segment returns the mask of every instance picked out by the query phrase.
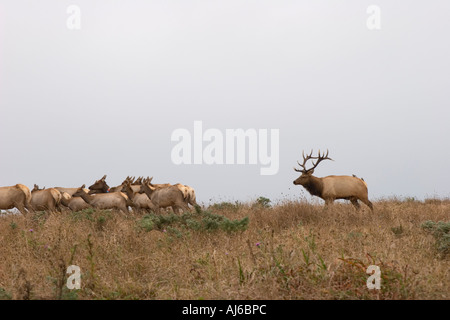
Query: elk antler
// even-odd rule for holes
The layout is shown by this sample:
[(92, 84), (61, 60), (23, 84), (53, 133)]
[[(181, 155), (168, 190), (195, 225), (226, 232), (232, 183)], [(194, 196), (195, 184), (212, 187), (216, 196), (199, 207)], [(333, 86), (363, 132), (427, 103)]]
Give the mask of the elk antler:
[[(311, 149), (311, 153), (305, 157), (304, 153), (302, 150), (303, 164), (300, 164), (297, 160), (297, 163), (304, 169), (300, 169), (294, 168), (295, 171), (299, 172), (306, 173), (309, 171), (313, 171), (322, 160), (326, 160), (326, 159), (334, 161), (330, 158), (328, 156), (329, 151), (327, 150), (326, 154), (321, 155), (320, 150), (319, 150), (317, 158), (312, 156), (313, 151)], [(305, 166), (307, 161), (311, 159), (317, 159), (316, 163), (312, 162), (313, 166), (312, 168), (306, 169), (306, 167)]]

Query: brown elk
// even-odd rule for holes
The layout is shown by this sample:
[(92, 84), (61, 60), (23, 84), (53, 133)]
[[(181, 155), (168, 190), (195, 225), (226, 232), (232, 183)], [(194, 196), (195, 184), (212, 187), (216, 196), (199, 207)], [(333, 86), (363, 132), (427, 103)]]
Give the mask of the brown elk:
[[(78, 211), (86, 209), (91, 208), (91, 205), (90, 205), (84, 201), (81, 197), (73, 197), (67, 193), (66, 192), (62, 192), (61, 204), (70, 209), (70, 210), (75, 212)], [(83, 187), (83, 191), (86, 192), (84, 188)]]
[(60, 206), (62, 198), (61, 193), (57, 189), (53, 188), (43, 189), (39, 189), (38, 185), (34, 184), (34, 188), (31, 191), (32, 200), (31, 198), (31, 204), (34, 210), (38, 210), (61, 211), (61, 207)]
[(76, 197), (81, 197), (85, 202), (89, 204), (93, 207), (97, 209), (117, 209), (125, 213), (128, 213), (128, 197), (120, 192), (104, 193), (90, 195), (83, 190), (83, 188), (79, 188), (76, 193), (71, 196)]
[[(97, 180), (94, 184), (89, 187), (89, 190), (88, 194), (90, 195), (97, 194), (114, 193), (118, 193), (125, 198), (126, 202), (127, 202), (127, 206), (134, 206), (131, 200), (126, 194), (122, 192), (123, 185), (128, 181), (128, 176), (127, 179), (120, 186), (111, 188), (108, 185), (105, 180), (106, 179), (106, 175), (104, 175), (101, 179)], [(136, 186), (132, 189), (136, 192), (140, 190), (140, 186)]]
[[(368, 197), (368, 190), (366, 182), (359, 178), (351, 176), (335, 176), (333, 175), (320, 178), (313, 176), (314, 170), (321, 161), (326, 160), (333, 160), (328, 157), (328, 149), (326, 154), (321, 155), (319, 150), (318, 157), (312, 157), (312, 150), (310, 155), (306, 156), (302, 152), (303, 160), (303, 164), (297, 163), (304, 169), (298, 169), (294, 168), (294, 170), (301, 173), (300, 177), (293, 182), (296, 185), (301, 185), (312, 195), (317, 196), (325, 200), (325, 206), (337, 199), (341, 199), (350, 200), (357, 210), (360, 206), (358, 200), (364, 203), (373, 211), (373, 206)], [(317, 159), (312, 168), (306, 169), (306, 162), (311, 159)]]
[(171, 207), (175, 212), (180, 209), (184, 211), (189, 211), (189, 208), (185, 200), (182, 191), (178, 187), (174, 186), (169, 186), (157, 188), (153, 187), (149, 182), (143, 182), (140, 189), (139, 193), (146, 193), (148, 197), (155, 206), (156, 208), (156, 213), (160, 214), (160, 208), (164, 208)]
[(5, 210), (9, 209), (16, 208), (23, 214), (27, 214), (26, 208), (29, 212), (33, 211), (31, 204), (31, 193), (28, 187), (22, 184), (17, 184), (14, 186), (0, 187), (0, 209), (5, 209)]
[(105, 179), (106, 179), (106, 175), (105, 175), (100, 179), (95, 181), (95, 183), (88, 187), (89, 191), (88, 194), (105, 193), (109, 192), (110, 188), (106, 182)]
[(136, 192), (133, 189), (130, 181), (127, 181), (123, 183), (123, 186), (121, 191), (125, 193), (131, 201), (132, 202), (132, 206), (136, 209), (150, 209), (156, 212), (156, 208), (151, 201), (147, 195), (148, 194)]
[[(197, 202), (196, 201), (196, 197), (195, 190), (191, 187), (187, 185), (184, 185), (180, 183), (177, 183), (172, 186), (175, 186), (181, 191), (186, 202), (194, 207), (198, 206)], [(143, 181), (149, 184), (153, 187), (155, 188), (159, 188), (171, 186), (172, 185), (168, 183), (162, 184), (152, 184), (151, 181), (153, 177), (145, 179)]]

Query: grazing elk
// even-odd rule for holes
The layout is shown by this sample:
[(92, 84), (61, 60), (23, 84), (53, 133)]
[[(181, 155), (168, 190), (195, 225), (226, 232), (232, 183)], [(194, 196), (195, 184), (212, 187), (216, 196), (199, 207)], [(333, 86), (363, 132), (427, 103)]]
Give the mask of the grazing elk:
[(183, 193), (184, 197), (188, 204), (189, 204), (195, 207), (198, 206), (196, 199), (195, 190), (191, 187), (187, 185), (184, 185), (180, 183), (175, 184), (175, 186), (179, 188)]
[(17, 184), (13, 186), (0, 187), (0, 209), (9, 210), (7, 209), (17, 208), (21, 213), (25, 215), (27, 213), (26, 208), (29, 212), (33, 211), (31, 204), (31, 193), (28, 187), (22, 184)]
[(60, 192), (56, 188), (43, 189), (39, 189), (38, 185), (34, 184), (34, 188), (31, 191), (31, 204), (34, 210), (38, 210), (61, 211), (61, 207), (60, 207), (62, 196)]
[[(298, 169), (294, 168), (294, 171), (301, 172), (301, 176), (293, 182), (296, 185), (301, 185), (312, 195), (317, 196), (325, 200), (325, 206), (337, 199), (341, 199), (350, 200), (357, 210), (360, 206), (358, 200), (362, 201), (364, 203), (373, 211), (373, 206), (368, 197), (368, 190), (366, 182), (359, 178), (352, 176), (335, 176), (333, 175), (320, 178), (313, 176), (314, 170), (320, 162), (327, 159), (332, 161), (332, 159), (328, 157), (328, 149), (326, 154), (321, 155), (319, 149), (318, 157), (312, 157), (312, 150), (310, 155), (306, 156), (302, 152), (303, 160), (303, 164), (297, 163), (304, 169)], [(306, 162), (311, 159), (317, 159), (312, 168), (306, 169)]]
[(125, 213), (128, 213), (128, 197), (120, 192), (104, 193), (90, 195), (83, 190), (83, 188), (80, 188), (71, 196), (76, 197), (81, 197), (85, 202), (89, 204), (93, 207), (97, 209), (117, 209)]
[(173, 211), (176, 212), (180, 209), (184, 211), (189, 211), (189, 208), (184, 198), (182, 191), (178, 187), (174, 186), (169, 186), (157, 188), (153, 187), (148, 181), (142, 183), (139, 193), (146, 193), (148, 197), (155, 206), (156, 207), (155, 211), (159, 214), (160, 212), (160, 208), (172, 207)]

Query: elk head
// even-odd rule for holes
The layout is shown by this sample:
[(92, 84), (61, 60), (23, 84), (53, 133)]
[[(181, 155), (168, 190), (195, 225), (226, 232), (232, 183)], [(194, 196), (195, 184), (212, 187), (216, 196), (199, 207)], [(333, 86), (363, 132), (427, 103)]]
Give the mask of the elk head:
[(83, 193), (84, 195), (86, 192), (84, 191), (85, 185), (84, 183), (80, 188), (78, 188), (76, 192), (71, 196), (74, 197), (81, 197)]
[(145, 192), (150, 199), (151, 194), (157, 189), (155, 188), (154, 188), (150, 182), (152, 178), (150, 179), (145, 179), (145, 181), (143, 181), (140, 187), (139, 193), (141, 194)]
[(101, 179), (97, 180), (94, 184), (89, 187), (89, 194), (100, 193), (98, 192), (104, 193), (108, 192), (109, 188), (105, 180), (106, 179), (106, 175), (104, 175)]
[[(312, 155), (313, 151), (311, 149), (311, 153), (305, 157), (304, 152), (302, 152), (303, 160), (303, 164), (300, 164), (297, 160), (297, 163), (304, 169), (299, 169), (295, 168), (293, 169), (297, 172), (301, 172), (301, 176), (292, 182), (296, 185), (300, 185), (304, 186), (308, 184), (309, 184), (311, 177), (314, 172), (314, 170), (322, 160), (334, 160), (328, 157), (328, 149), (326, 153), (327, 154), (321, 154), (319, 149), (318, 155), (317, 157), (313, 157)], [(306, 162), (311, 159), (316, 159), (318, 160), (314, 163), (312, 160), (312, 164), (314, 166), (308, 169), (306, 167)]]
[(123, 182), (122, 187), (120, 190), (122, 192), (126, 192), (130, 190), (132, 194), (133, 192), (131, 188), (131, 181), (129, 180), (127, 180)]

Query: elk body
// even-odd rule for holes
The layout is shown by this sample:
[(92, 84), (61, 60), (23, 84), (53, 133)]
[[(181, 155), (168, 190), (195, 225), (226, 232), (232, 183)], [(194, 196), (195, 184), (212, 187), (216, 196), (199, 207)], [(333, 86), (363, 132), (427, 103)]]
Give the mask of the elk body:
[(0, 187), (0, 209), (9, 210), (7, 209), (17, 208), (23, 215), (28, 212), (24, 210), (32, 211), (31, 200), (31, 193), (28, 187), (19, 183), (14, 186)]
[(191, 187), (187, 185), (183, 185), (183, 184), (178, 183), (174, 185), (179, 188), (182, 192), (185, 199), (187, 203), (195, 207), (196, 206), (198, 206), (196, 199), (195, 190)]
[[(185, 201), (187, 204), (191, 204), (193, 207), (198, 206), (196, 199), (195, 191), (192, 187), (178, 183), (174, 185), (172, 185), (174, 186), (178, 188), (182, 193)], [(149, 184), (150, 185), (155, 188), (159, 188), (171, 186), (173, 186), (169, 183), (161, 184), (152, 184), (151, 181), (153, 177), (151, 178), (144, 179), (144, 182)]]
[[(67, 193), (62, 191), (61, 196), (61, 204), (68, 208), (74, 212), (83, 210), (89, 208), (91, 208), (91, 205), (90, 205), (84, 201), (81, 197), (73, 197)], [(82, 190), (86, 193), (85, 189)]]
[(140, 193), (146, 193), (148, 197), (155, 206), (156, 213), (160, 214), (160, 208), (172, 207), (175, 213), (178, 210), (189, 211), (189, 208), (185, 200), (184, 196), (182, 192), (178, 187), (174, 186), (169, 186), (157, 188), (153, 187), (148, 181), (141, 184)]
[[(127, 206), (133, 206), (132, 202), (126, 194), (121, 191), (125, 182), (128, 181), (128, 176), (127, 178), (122, 184), (119, 188), (115, 187), (113, 192), (106, 182), (106, 175), (104, 175), (101, 179), (97, 180), (94, 184), (89, 187), (89, 192), (87, 193), (91, 195), (94, 194), (119, 193), (122, 197), (124, 197), (127, 203)], [(138, 191), (140, 187), (138, 186), (139, 187), (134, 190)]]
[(54, 188), (45, 189), (41, 189), (35, 184), (33, 189), (31, 191), (31, 204), (34, 210), (39, 210), (60, 211), (62, 207), (60, 207), (62, 196), (58, 190)]
[(97, 209), (117, 209), (125, 213), (129, 212), (128, 211), (127, 202), (127, 197), (119, 192), (105, 193), (90, 195), (80, 188), (71, 196), (76, 197), (81, 197), (85, 202), (89, 204), (93, 207)]
[[(300, 177), (293, 182), (296, 185), (301, 185), (312, 195), (317, 196), (325, 200), (325, 204), (327, 205), (338, 199), (342, 199), (349, 200), (354, 205), (356, 209), (360, 208), (358, 201), (359, 200), (368, 206), (373, 212), (373, 206), (368, 197), (368, 189), (365, 181), (355, 176), (335, 176), (333, 175), (320, 178), (313, 176), (314, 170), (320, 162), (326, 159), (331, 160), (328, 156), (328, 152), (322, 156), (319, 151), (318, 156), (313, 158), (312, 153), (305, 157), (303, 152), (303, 164), (297, 163), (304, 169), (298, 169), (294, 168), (294, 170), (301, 173)], [(306, 162), (311, 159), (317, 159), (312, 168), (306, 169)]]

